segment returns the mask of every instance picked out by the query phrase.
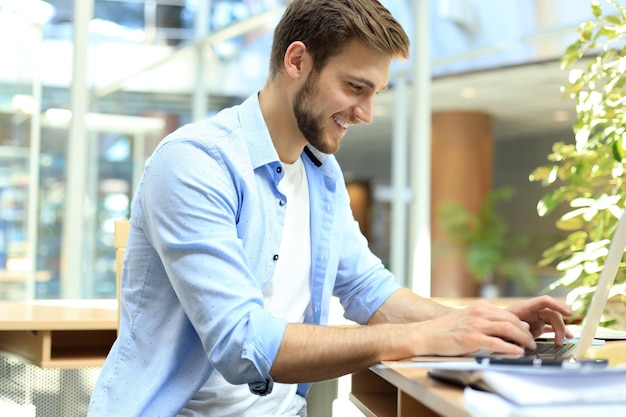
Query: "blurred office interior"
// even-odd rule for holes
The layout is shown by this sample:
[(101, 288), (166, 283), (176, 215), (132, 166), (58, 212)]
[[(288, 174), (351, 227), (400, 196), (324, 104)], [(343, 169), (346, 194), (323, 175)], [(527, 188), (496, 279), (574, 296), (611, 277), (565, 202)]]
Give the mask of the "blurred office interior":
[[(164, 135), (183, 124), (210, 116), (224, 107), (237, 104), (264, 84), (273, 27), (288, 1), (184, 0), (1, 1), (0, 6), (0, 199), (0, 272), (0, 297), (7, 299), (73, 298), (112, 298), (116, 294), (112, 243), (113, 221), (129, 215), (129, 203), (146, 158)], [(513, 0), (497, 1), (447, 0), (433, 1), (383, 0), (404, 26), (414, 42), (411, 60), (393, 63), (389, 90), (377, 98), (374, 124), (350, 129), (337, 156), (355, 193), (356, 212), (375, 252), (396, 272), (400, 281), (423, 293), (445, 296), (471, 295), (474, 289), (462, 272), (432, 264), (431, 241), (441, 234), (433, 215), (439, 202), (455, 198), (475, 208), (488, 190), (506, 185), (516, 188), (516, 196), (502, 210), (511, 231), (539, 235), (553, 232), (554, 219), (537, 217), (535, 206), (545, 189), (527, 180), (531, 169), (544, 163), (554, 141), (571, 141), (576, 106), (561, 96), (560, 88), (568, 79), (558, 62), (566, 46), (576, 38), (578, 24), (591, 18), (589, 0)]]

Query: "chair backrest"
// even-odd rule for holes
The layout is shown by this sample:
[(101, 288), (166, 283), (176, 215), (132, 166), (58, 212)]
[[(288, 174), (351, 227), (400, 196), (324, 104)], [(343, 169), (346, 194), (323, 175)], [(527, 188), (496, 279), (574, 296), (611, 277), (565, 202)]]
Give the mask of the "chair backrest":
[(116, 261), (116, 287), (118, 311), (118, 330), (119, 328), (119, 315), (121, 314), (120, 301), (121, 280), (123, 259), (126, 247), (130, 224), (128, 220), (122, 219), (115, 221), (114, 234), (114, 245)]

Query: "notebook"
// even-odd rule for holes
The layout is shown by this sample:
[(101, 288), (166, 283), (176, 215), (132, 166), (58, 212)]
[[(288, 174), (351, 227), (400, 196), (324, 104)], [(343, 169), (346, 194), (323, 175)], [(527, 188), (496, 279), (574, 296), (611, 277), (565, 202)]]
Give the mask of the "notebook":
[[(610, 290), (616, 277), (623, 254), (626, 248), (626, 209), (621, 215), (612, 238), (606, 258), (604, 267), (600, 274), (597, 284), (597, 289), (593, 296), (586, 316), (580, 330), (580, 337), (557, 347), (553, 340), (537, 341), (537, 349), (533, 351), (527, 350), (523, 358), (534, 358), (554, 360), (582, 360), (586, 352), (592, 344), (600, 323), (601, 318), (610, 295)], [(456, 360), (459, 358), (441, 357), (436, 358), (430, 357), (415, 357), (414, 361), (445, 361)], [(470, 358), (498, 358), (499, 355), (484, 351), (472, 354)], [(553, 365), (553, 362), (545, 362)], [(527, 363), (533, 364), (532, 360)]]

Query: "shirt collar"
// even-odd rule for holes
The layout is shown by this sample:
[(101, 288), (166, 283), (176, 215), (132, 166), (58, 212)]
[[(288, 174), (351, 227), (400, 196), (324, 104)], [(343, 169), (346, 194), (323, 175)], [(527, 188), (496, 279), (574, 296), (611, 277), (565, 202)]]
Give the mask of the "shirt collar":
[(264, 165), (279, 161), (279, 158), (272, 141), (260, 108), (258, 92), (249, 97), (241, 104), (241, 108), (239, 113), (240, 123), (243, 134), (248, 146), (251, 161), (254, 169)]
[[(275, 163), (280, 161), (261, 111), (258, 93), (254, 93), (241, 104), (240, 117), (241, 127), (248, 146), (251, 161), (254, 169), (267, 164)], [(324, 173), (332, 178), (337, 179), (339, 175), (337, 171), (338, 167), (334, 167), (335, 163), (329, 166), (323, 165), (329, 156), (310, 145), (307, 145), (303, 152), (309, 160)]]

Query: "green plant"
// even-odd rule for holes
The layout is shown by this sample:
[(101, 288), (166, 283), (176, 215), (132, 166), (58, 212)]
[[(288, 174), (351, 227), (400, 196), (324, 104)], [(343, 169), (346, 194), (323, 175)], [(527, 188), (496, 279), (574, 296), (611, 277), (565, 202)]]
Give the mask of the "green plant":
[(531, 287), (534, 279), (527, 260), (515, 254), (516, 249), (523, 243), (522, 237), (514, 238), (507, 235), (507, 226), (497, 210), (498, 203), (511, 198), (515, 194), (512, 187), (503, 187), (490, 192), (484, 199), (477, 213), (472, 212), (460, 203), (443, 203), (438, 208), (438, 219), (450, 242), (464, 251), (466, 265), (475, 282), (479, 284), (498, 283), (502, 284), (501, 279), (511, 279), (526, 289)]
[[(539, 181), (552, 189), (540, 199), (537, 209), (540, 216), (545, 216), (564, 203), (568, 203), (570, 208), (556, 223), (556, 227), (570, 234), (544, 252), (540, 265), (555, 264), (562, 275), (549, 289), (564, 287), (570, 289), (567, 300), (574, 310), (576, 319), (582, 318), (586, 313), (607, 253), (609, 242), (624, 206), (626, 194), (626, 181), (624, 162), (626, 139), (626, 79), (624, 75), (626, 68), (626, 11), (616, 0), (605, 0), (611, 11), (606, 13), (599, 1), (592, 1), (591, 9), (596, 19), (580, 25), (578, 39), (569, 46), (561, 60), (562, 70), (569, 69), (569, 81), (562, 89), (566, 97), (576, 100), (577, 120), (573, 126), (575, 144), (555, 143), (548, 159), (551, 163), (533, 170), (530, 181)], [(622, 264), (611, 295), (625, 295), (626, 277)], [(609, 327), (615, 322), (608, 320), (603, 325)]]

